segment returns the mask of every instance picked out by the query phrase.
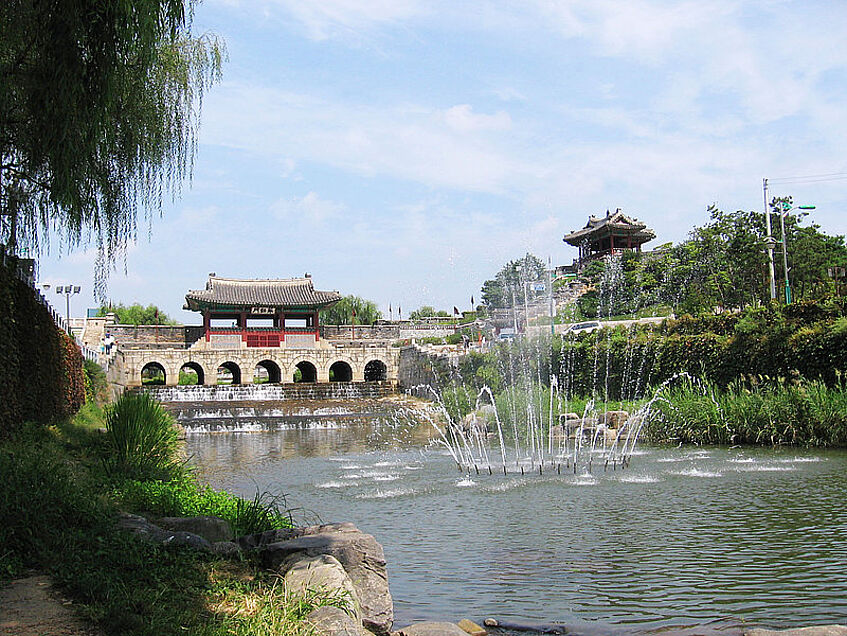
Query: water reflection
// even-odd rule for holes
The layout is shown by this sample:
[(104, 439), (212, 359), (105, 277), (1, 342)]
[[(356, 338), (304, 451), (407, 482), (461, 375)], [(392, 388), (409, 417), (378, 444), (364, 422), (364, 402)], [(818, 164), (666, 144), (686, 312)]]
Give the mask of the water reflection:
[(847, 570), (842, 566), (847, 549), (847, 453), (813, 453), (800, 450), (710, 449), (700, 450), (647, 448), (627, 469), (580, 475), (468, 475), (458, 473), (449, 455), (424, 449), (428, 431), (399, 429), (385, 419), (349, 427), (221, 435), (189, 435), (187, 444), (202, 477), (214, 485), (252, 496), (256, 488), (289, 494), (291, 504), (317, 511), (325, 521), (349, 520), (376, 536), (385, 548), (399, 627), (415, 620), (499, 617), (564, 622), (583, 631), (626, 632), (674, 628), (692, 633), (737, 632), (742, 622), (781, 627), (843, 621), (847, 613)]

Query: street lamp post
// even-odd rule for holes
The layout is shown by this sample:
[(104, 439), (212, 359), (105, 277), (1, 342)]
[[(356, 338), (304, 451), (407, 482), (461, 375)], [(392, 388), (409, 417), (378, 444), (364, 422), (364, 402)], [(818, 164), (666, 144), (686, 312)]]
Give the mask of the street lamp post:
[(774, 249), (777, 242), (773, 239), (771, 226), (770, 207), (768, 201), (768, 178), (763, 178), (764, 208), (766, 224), (766, 230), (767, 234), (766, 239), (768, 258), (770, 293), (771, 300), (776, 300), (776, 295), (774, 258)]
[(780, 217), (784, 273), (785, 297), (786, 304), (790, 304), (792, 301), (788, 272), (789, 272), (787, 256), (787, 244), (784, 219), (791, 212), (795, 210), (813, 210), (817, 207), (813, 205), (799, 206), (791, 207), (789, 203), (783, 201)]
[(56, 287), (57, 294), (64, 294), (66, 298), (66, 327), (69, 333), (71, 332), (69, 317), (70, 296), (80, 293), (81, 287), (68, 285), (69, 286), (60, 286)]

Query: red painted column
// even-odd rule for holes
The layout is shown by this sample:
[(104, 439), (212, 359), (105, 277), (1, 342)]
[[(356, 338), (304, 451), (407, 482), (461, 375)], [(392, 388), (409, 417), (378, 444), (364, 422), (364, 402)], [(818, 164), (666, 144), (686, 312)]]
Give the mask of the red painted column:
[(203, 313), (203, 320), (205, 336), (205, 340), (208, 342), (210, 341), (210, 310), (206, 309)]

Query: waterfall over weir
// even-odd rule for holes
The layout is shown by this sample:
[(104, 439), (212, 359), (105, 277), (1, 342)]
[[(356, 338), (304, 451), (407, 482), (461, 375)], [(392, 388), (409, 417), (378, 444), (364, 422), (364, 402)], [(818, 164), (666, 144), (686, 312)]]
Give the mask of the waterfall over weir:
[(266, 402), (308, 400), (318, 401), (327, 400), (373, 398), (383, 397), (392, 393), (394, 389), (390, 382), (331, 382), (325, 383), (256, 384), (204, 386), (200, 385), (176, 386), (147, 386), (142, 388), (158, 400), (165, 403), (182, 402), (205, 402), (258, 401)]
[(394, 394), (393, 386), (386, 382), (348, 383), (335, 382), (327, 383), (265, 384), (205, 386), (147, 387), (143, 389), (160, 401), (188, 433), (219, 432), (249, 432), (271, 430), (327, 429), (359, 424), (366, 420), (384, 416), (387, 406), (379, 400)]

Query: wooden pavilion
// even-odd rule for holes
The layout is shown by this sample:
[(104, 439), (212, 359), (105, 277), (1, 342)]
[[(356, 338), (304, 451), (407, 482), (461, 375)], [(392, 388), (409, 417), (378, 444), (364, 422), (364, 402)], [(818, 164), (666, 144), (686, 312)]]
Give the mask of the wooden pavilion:
[(206, 341), (214, 348), (267, 347), (314, 347), (319, 338), (319, 310), (332, 306), (342, 298), (336, 291), (318, 291), (313, 288), (311, 277), (283, 279), (240, 279), (222, 278), (210, 273), (205, 289), (188, 291), (185, 309), (202, 313)]
[(642, 222), (635, 218), (624, 215), (619, 208), (613, 213), (607, 210), (605, 216), (598, 217), (590, 216), (588, 222), (584, 228), (570, 233), (564, 236), (563, 241), (579, 249), (579, 257), (577, 262), (580, 266), (595, 259), (610, 255), (616, 255), (621, 254), (625, 251), (634, 251), (641, 252), (641, 245), (655, 238), (655, 233)]

